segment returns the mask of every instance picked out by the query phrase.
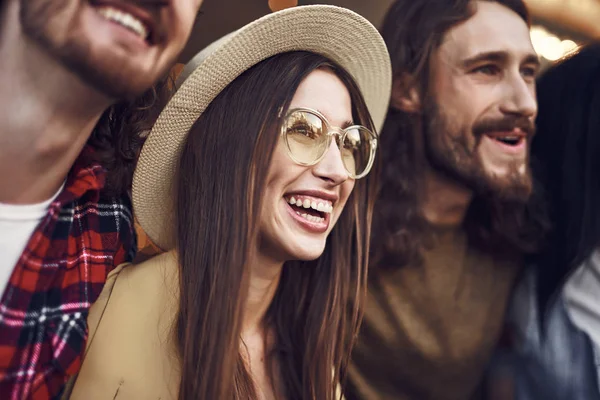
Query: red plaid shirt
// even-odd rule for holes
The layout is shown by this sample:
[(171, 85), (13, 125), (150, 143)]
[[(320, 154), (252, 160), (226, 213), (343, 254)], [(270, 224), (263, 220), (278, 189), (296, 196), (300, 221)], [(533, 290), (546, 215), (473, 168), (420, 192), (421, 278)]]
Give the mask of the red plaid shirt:
[(78, 372), (87, 337), (87, 317), (89, 309), (99, 295), (109, 272), (120, 263), (132, 261), (135, 254), (136, 242), (130, 201), (125, 195), (122, 199), (102, 195), (106, 172), (99, 164), (90, 161), (91, 150), (87, 147), (70, 172), (64, 189), (50, 206), (47, 214), (37, 227), (15, 267), (0, 303), (0, 398), (4, 400), (39, 399), (59, 398), (68, 377)]

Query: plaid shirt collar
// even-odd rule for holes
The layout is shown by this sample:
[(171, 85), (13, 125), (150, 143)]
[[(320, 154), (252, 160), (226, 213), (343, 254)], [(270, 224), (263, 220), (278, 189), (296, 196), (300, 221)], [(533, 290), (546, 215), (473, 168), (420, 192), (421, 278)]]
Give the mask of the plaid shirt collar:
[(87, 317), (89, 309), (100, 293), (110, 271), (123, 262), (131, 262), (135, 254), (136, 244), (130, 200), (127, 196), (119, 198), (105, 196), (102, 192), (106, 172), (93, 158), (93, 150), (85, 148), (69, 174), (64, 189), (50, 206), (48, 212), (35, 230), (14, 269), (7, 287), (0, 301), (0, 398), (9, 400), (58, 398), (69, 376), (78, 373), (87, 338)]

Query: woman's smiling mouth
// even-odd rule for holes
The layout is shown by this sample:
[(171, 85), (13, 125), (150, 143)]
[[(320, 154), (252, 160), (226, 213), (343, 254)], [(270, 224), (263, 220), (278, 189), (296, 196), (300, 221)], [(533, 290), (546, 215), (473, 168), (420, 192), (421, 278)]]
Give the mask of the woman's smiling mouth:
[(290, 193), (284, 197), (287, 203), (287, 208), (292, 217), (305, 229), (311, 232), (318, 233), (326, 232), (329, 226), (330, 218), (333, 208), (334, 201), (322, 197), (317, 195), (310, 195), (299, 193)]

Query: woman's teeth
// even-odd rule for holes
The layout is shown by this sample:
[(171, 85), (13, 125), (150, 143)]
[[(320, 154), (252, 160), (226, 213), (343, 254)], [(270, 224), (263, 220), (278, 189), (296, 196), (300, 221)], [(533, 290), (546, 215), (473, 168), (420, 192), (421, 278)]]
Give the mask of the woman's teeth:
[(111, 7), (102, 7), (97, 9), (97, 12), (106, 19), (112, 22), (117, 23), (135, 33), (143, 39), (146, 40), (149, 34), (148, 30), (141, 21), (136, 18), (132, 15), (115, 8)]
[(309, 221), (317, 223), (321, 223), (325, 221), (325, 219), (321, 217), (313, 216), (305, 213), (301, 213), (298, 211), (296, 211), (297, 214), (302, 217), (308, 220)]
[[(317, 202), (318, 201), (305, 198), (304, 199), (292, 197), (288, 198), (287, 200), (290, 205), (294, 205), (298, 207), (302, 207), (307, 209), (311, 208), (317, 211), (327, 213), (331, 213), (333, 209), (332, 202), (325, 200)], [(324, 218), (315, 217), (321, 220)]]

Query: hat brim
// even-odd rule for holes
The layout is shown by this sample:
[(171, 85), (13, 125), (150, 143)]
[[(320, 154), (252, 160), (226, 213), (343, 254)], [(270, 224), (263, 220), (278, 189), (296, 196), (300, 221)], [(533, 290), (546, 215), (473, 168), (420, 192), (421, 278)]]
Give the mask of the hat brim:
[(386, 115), (391, 91), (391, 68), (389, 55), (383, 40), (374, 26), (363, 17), (345, 8), (326, 5), (311, 5), (294, 7), (267, 15), (228, 35), (204, 50), (184, 68), (185, 79), (160, 115), (147, 138), (140, 155), (133, 179), (133, 198), (134, 210), (140, 225), (155, 244), (166, 251), (175, 247), (173, 228), (172, 184), (182, 146), (191, 127), (214, 98), (242, 73), (262, 61), (277, 54), (293, 51), (307, 51), (320, 54), (337, 63), (353, 77), (362, 93), (376, 128), (381, 129)]

